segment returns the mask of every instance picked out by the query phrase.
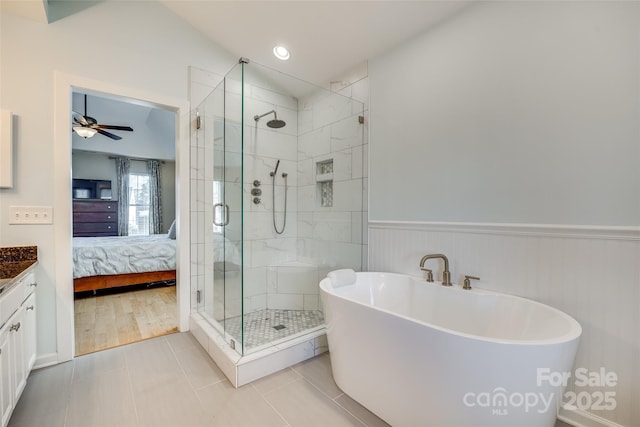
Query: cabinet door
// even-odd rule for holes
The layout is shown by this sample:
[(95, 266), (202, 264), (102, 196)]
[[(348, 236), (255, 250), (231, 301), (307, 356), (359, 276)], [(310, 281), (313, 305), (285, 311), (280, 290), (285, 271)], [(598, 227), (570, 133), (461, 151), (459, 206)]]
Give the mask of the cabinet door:
[(10, 351), (10, 341), (9, 322), (0, 331), (0, 409), (1, 421), (0, 425), (4, 427), (7, 425), (13, 408), (13, 395), (12, 388), (13, 378)]
[(26, 300), (22, 307), (25, 311), (24, 316), (24, 345), (25, 351), (24, 355), (25, 365), (25, 377), (27, 377), (35, 362), (36, 356), (36, 295), (34, 291)]
[(12, 391), (14, 404), (17, 402), (20, 395), (26, 384), (26, 375), (24, 351), (24, 338), (25, 334), (24, 321), (24, 306), (21, 306), (17, 311), (9, 322), (9, 337), (10, 355), (12, 367), (13, 383)]

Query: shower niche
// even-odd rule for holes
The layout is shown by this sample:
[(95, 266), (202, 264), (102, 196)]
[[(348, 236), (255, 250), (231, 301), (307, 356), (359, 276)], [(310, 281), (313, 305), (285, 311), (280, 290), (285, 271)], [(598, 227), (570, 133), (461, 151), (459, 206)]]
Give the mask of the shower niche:
[(329, 271), (341, 268), (362, 269), (366, 212), (363, 176), (363, 125), (358, 118), (364, 113), (362, 103), (253, 62), (241, 60), (191, 114), (201, 116), (201, 127), (192, 131), (191, 187), (192, 225), (191, 240), (192, 332), (236, 387), (327, 351), (323, 311), (317, 286)]
[(333, 159), (321, 161), (316, 163), (316, 181), (318, 184), (318, 198), (320, 207), (333, 207)]

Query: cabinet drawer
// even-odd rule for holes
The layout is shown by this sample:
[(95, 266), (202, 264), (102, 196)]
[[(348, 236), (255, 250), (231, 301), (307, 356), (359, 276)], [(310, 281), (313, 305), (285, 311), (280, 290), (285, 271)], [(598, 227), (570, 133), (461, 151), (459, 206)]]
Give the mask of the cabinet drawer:
[(117, 201), (109, 201), (105, 202), (101, 201), (93, 201), (89, 202), (81, 201), (73, 201), (73, 208), (74, 214), (77, 212), (117, 212)]
[(112, 232), (117, 233), (117, 223), (74, 223), (73, 228), (74, 236), (78, 233), (105, 233)]
[(26, 299), (31, 293), (35, 292), (35, 291), (37, 284), (35, 276), (36, 275), (32, 272), (25, 276), (22, 280), (24, 283), (24, 298)]
[(24, 299), (25, 287), (26, 283), (24, 277), (15, 285), (1, 295), (0, 302), (0, 325), (1, 327), (18, 308)]
[(76, 223), (99, 222), (117, 222), (117, 212), (74, 212), (73, 217), (73, 222)]

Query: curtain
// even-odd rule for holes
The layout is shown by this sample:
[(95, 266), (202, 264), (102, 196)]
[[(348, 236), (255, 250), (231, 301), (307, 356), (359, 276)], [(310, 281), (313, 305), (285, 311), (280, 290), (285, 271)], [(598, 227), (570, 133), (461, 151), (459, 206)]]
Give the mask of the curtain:
[(149, 178), (149, 195), (150, 199), (149, 210), (149, 234), (160, 234), (162, 231), (162, 216), (160, 188), (160, 162), (157, 160), (147, 160), (147, 167)]
[(128, 235), (129, 209), (129, 179), (130, 163), (128, 158), (122, 157), (116, 157), (115, 160), (117, 179), (118, 214), (118, 235), (123, 236)]

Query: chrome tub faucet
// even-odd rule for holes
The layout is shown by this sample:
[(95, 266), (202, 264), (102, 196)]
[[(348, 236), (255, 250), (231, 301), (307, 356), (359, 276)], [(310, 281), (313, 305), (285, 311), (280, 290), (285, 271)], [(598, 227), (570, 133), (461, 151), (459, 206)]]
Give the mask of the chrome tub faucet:
[(445, 286), (452, 286), (451, 280), (448, 260), (446, 256), (442, 254), (430, 254), (423, 256), (420, 262), (420, 269), (427, 272), (427, 281), (432, 283), (433, 278), (431, 270), (424, 268), (425, 262), (430, 259), (434, 259), (438, 258), (444, 260), (444, 267), (442, 285)]

